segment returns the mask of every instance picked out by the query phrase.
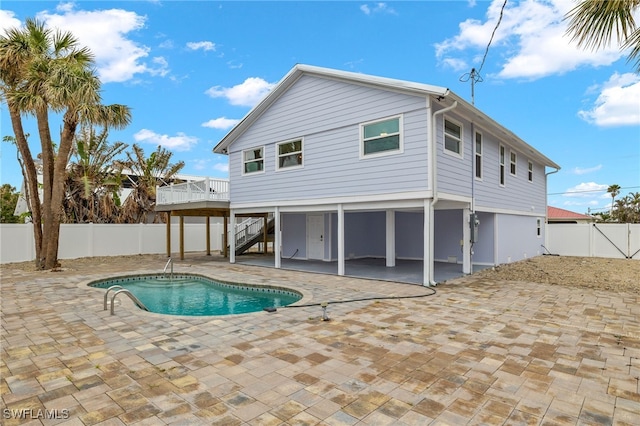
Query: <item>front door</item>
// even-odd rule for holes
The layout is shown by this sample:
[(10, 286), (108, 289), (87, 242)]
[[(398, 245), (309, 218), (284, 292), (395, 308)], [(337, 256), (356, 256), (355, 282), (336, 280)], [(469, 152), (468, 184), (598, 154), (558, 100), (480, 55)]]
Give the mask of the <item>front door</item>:
[(307, 255), (308, 259), (324, 259), (324, 215), (320, 214), (315, 214), (313, 215), (307, 215)]

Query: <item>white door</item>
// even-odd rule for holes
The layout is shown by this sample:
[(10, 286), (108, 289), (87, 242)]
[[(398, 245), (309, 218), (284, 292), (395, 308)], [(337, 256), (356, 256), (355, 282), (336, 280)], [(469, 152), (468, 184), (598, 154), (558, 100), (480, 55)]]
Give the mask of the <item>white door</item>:
[(307, 215), (307, 259), (324, 259), (324, 215), (321, 214), (317, 215)]

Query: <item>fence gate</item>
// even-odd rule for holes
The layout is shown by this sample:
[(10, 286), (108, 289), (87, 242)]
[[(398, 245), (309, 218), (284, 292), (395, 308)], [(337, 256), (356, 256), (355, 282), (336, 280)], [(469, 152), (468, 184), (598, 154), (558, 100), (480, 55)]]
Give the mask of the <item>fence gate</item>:
[(640, 259), (640, 224), (596, 223), (589, 224), (548, 224), (547, 229), (547, 247), (550, 252), (561, 255), (612, 258)]

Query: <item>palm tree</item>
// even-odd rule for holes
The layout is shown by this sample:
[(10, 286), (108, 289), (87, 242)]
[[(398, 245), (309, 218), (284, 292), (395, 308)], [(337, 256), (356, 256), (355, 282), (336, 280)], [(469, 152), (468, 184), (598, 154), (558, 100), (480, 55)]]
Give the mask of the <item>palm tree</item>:
[[(127, 160), (123, 163), (129, 171), (127, 175), (133, 191), (123, 204), (123, 222), (132, 223), (147, 222), (148, 216), (154, 211), (156, 196), (156, 185), (175, 179), (175, 175), (184, 167), (184, 162), (170, 163), (173, 153), (159, 146), (146, 159), (143, 148), (133, 143), (133, 152), (126, 152)], [(157, 222), (158, 216), (154, 215), (152, 222)]]
[[(12, 84), (3, 95), (9, 103), (14, 105), (15, 113), (32, 115), (36, 117), (42, 152), (43, 172), (42, 235), (41, 249), (37, 263), (40, 268), (51, 269), (57, 266), (58, 241), (65, 186), (66, 170), (77, 127), (84, 123), (93, 123), (108, 127), (122, 128), (129, 124), (131, 117), (128, 107), (121, 105), (104, 106), (100, 104), (100, 83), (93, 69), (93, 56), (87, 48), (79, 48), (77, 39), (69, 32), (52, 31), (36, 20), (27, 19), (25, 28), (9, 30), (0, 40), (0, 68), (6, 68)], [(55, 152), (49, 124), (49, 111), (63, 114), (58, 150)], [(14, 124), (17, 139), (24, 133)], [(23, 155), (23, 161), (30, 161), (29, 157)]]
[(610, 193), (612, 198), (612, 202), (610, 214), (613, 216), (613, 210), (615, 198), (620, 192), (621, 187), (620, 186), (616, 184), (611, 184), (607, 189), (607, 193)]
[(564, 19), (570, 19), (567, 31), (572, 37), (572, 41), (577, 40), (578, 46), (597, 50), (610, 44), (615, 33), (617, 42), (622, 50), (631, 49), (628, 58), (628, 62), (635, 61), (636, 70), (640, 73), (640, 28), (637, 28), (634, 18), (634, 13), (640, 9), (640, 0), (583, 0), (566, 15)]
[(105, 128), (98, 132), (93, 126), (83, 126), (76, 137), (72, 155), (73, 159), (66, 170), (68, 170), (64, 206), (66, 220), (75, 223), (112, 223), (117, 221), (119, 202), (118, 193), (121, 187), (121, 165), (114, 159), (123, 152), (127, 146), (124, 142), (108, 143), (108, 132)]

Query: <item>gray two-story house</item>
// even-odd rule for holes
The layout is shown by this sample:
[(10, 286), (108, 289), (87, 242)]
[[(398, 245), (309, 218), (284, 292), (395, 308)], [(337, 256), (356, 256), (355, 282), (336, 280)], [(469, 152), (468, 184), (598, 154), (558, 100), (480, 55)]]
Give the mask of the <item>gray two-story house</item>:
[[(318, 260), (337, 263), (337, 275), (345, 275), (345, 266), (350, 259), (374, 258), (392, 269), (400, 259), (422, 262), (423, 285), (434, 284), (434, 265), (438, 262), (456, 263), (466, 273), (472, 272), (472, 265), (495, 265), (541, 255), (545, 232), (547, 172), (560, 169), (558, 165), (459, 96), (442, 87), (298, 64), (214, 148), (214, 152), (229, 155), (230, 211), (231, 223), (238, 216), (272, 214), (275, 221), (275, 267), (279, 268), (283, 259)], [(232, 238), (230, 261), (236, 262)]]

